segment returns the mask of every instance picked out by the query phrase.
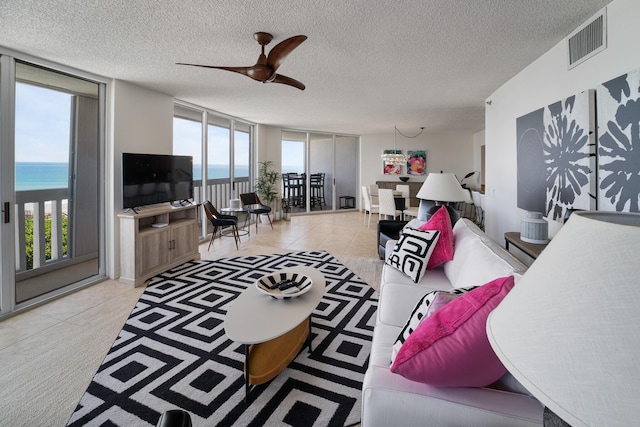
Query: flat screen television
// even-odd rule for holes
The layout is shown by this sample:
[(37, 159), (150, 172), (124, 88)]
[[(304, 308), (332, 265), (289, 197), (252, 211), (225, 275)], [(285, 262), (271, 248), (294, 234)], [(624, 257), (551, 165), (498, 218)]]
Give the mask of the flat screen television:
[(167, 202), (183, 202), (193, 199), (193, 160), (191, 156), (127, 153), (122, 153), (122, 162), (123, 202), (123, 209), (134, 209), (142, 206)]

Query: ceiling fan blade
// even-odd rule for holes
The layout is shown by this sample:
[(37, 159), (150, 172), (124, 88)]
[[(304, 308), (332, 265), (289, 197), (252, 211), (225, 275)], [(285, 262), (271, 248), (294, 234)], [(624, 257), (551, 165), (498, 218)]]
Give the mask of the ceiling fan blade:
[(281, 42), (274, 47), (269, 53), (267, 59), (267, 65), (273, 68), (274, 73), (278, 69), (288, 54), (292, 52), (296, 48), (308, 38), (304, 35), (299, 35), (287, 39)]
[(292, 86), (301, 90), (305, 90), (305, 85), (299, 81), (289, 77), (278, 74), (275, 74), (275, 77), (271, 80), (268, 82), (274, 83), (278, 83)]
[(199, 67), (205, 68), (225, 70), (235, 72), (246, 76), (250, 76), (250, 73), (254, 70), (254, 66), (246, 67), (236, 67), (216, 66), (202, 65), (198, 64), (180, 63), (175, 63), (178, 65), (183, 65)]

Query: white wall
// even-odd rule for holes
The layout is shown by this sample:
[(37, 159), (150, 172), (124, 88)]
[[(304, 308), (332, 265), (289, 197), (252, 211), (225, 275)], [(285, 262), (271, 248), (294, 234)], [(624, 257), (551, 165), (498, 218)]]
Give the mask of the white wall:
[[(600, 84), (629, 71), (640, 68), (640, 56), (637, 51), (640, 38), (640, 0), (614, 0), (607, 8), (608, 48), (571, 70), (567, 70), (565, 39), (506, 83), (489, 97), (492, 105), (487, 105), (485, 117), (486, 165), (485, 229), (494, 240), (502, 242), (505, 231), (515, 231), (520, 229), (520, 221), (526, 212), (517, 208), (516, 131), (516, 119), (521, 116), (551, 103), (585, 90), (595, 88)], [(560, 227), (560, 223), (549, 220), (549, 230), (552, 237)], [(568, 34), (575, 28), (566, 28)]]
[[(257, 163), (267, 160), (273, 161), (274, 167), (277, 171), (281, 171), (281, 128), (273, 126), (258, 124), (256, 127), (256, 137), (255, 141), (256, 147), (255, 154), (257, 159)], [(253, 176), (257, 176), (257, 169), (256, 172)]]
[[(460, 179), (469, 172), (476, 169), (476, 162), (474, 158), (474, 135), (470, 132), (453, 132), (438, 134), (423, 134), (415, 138), (405, 138), (400, 135), (397, 135), (396, 148), (406, 153), (407, 150), (425, 150), (427, 158), (426, 172), (453, 172)], [(394, 149), (394, 135), (392, 131), (386, 135), (361, 135), (360, 150), (360, 183), (365, 186), (373, 184), (377, 181), (397, 181), (401, 183), (397, 176), (383, 174), (383, 165), (380, 157), (384, 149)], [(427, 176), (410, 176), (410, 181), (423, 181)], [(407, 175), (404, 167), (402, 177)]]
[(108, 206), (106, 222), (107, 244), (107, 273), (112, 279), (120, 276), (120, 231), (118, 213), (122, 212), (121, 156), (123, 152), (151, 153), (160, 154), (171, 154), (173, 150), (173, 111), (174, 101), (172, 97), (155, 92), (121, 81), (114, 81), (111, 87), (111, 127), (108, 132), (110, 159), (114, 164), (107, 165), (107, 171), (111, 171), (113, 175), (107, 177)]
[(472, 188), (479, 188), (482, 184), (482, 172), (484, 168), (484, 165), (482, 165), (482, 148), (485, 147), (485, 131), (483, 130), (473, 135), (473, 170), (477, 173), (468, 179), (468, 186)]

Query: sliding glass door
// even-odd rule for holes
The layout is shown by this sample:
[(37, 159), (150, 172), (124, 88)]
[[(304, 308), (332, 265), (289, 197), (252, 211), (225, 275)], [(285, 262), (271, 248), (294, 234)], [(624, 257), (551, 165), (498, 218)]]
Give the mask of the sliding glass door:
[(334, 205), (333, 199), (334, 189), (334, 162), (335, 156), (333, 135), (312, 133), (309, 136), (309, 193), (310, 191), (309, 205), (310, 211), (332, 210)]
[(340, 209), (354, 209), (357, 198), (357, 137), (351, 136), (295, 131), (283, 131), (281, 140), (282, 188), (283, 197), (288, 200), (291, 213), (316, 212), (328, 211)]
[[(3, 148), (0, 157), (3, 181), (2, 187), (3, 225), (2, 230), (3, 310), (12, 309), (22, 304), (37, 301), (67, 286), (93, 280), (103, 274), (100, 255), (102, 247), (101, 214), (103, 187), (100, 177), (101, 165), (101, 146), (104, 106), (104, 85), (94, 81), (2, 57), (2, 85), (0, 109)], [(6, 277), (7, 269), (14, 271), (13, 277)], [(12, 301), (5, 301), (9, 295)]]
[(353, 136), (335, 136), (335, 192), (337, 199), (337, 209), (349, 209), (358, 206), (356, 202), (359, 198), (357, 188), (357, 180), (358, 138)]

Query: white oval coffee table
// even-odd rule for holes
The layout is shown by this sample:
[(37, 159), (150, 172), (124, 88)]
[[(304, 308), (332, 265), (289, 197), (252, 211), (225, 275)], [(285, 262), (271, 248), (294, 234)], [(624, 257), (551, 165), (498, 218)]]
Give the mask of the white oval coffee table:
[(306, 343), (311, 351), (311, 315), (324, 295), (326, 283), (324, 275), (314, 268), (301, 266), (281, 270), (299, 273), (310, 277), (313, 282), (310, 290), (304, 294), (294, 298), (279, 300), (262, 293), (252, 284), (233, 301), (226, 314), (224, 322), (224, 328), (227, 335), (231, 340), (245, 345), (245, 398), (247, 402), (251, 385), (265, 384), (274, 378), (287, 367)]

